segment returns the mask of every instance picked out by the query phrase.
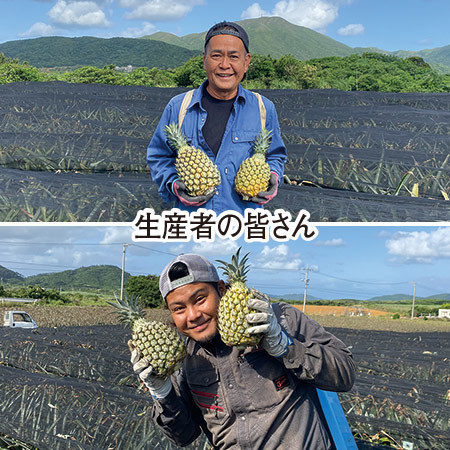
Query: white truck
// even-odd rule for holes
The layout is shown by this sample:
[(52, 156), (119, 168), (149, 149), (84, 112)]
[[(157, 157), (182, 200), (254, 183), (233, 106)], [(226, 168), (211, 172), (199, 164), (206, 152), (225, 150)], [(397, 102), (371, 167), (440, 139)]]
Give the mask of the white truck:
[(33, 329), (37, 328), (37, 325), (31, 316), (31, 315), (24, 311), (12, 310), (14, 311), (6, 311), (4, 314), (4, 318), (3, 325), (7, 327), (24, 328)]

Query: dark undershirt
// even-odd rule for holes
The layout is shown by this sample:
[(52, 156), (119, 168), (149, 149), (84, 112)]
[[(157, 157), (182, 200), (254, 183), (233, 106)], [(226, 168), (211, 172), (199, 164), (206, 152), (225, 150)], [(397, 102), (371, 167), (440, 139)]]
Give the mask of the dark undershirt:
[(216, 157), (220, 146), (225, 130), (235, 99), (235, 97), (229, 100), (223, 100), (217, 99), (211, 96), (205, 87), (203, 92), (202, 101), (202, 106), (207, 112), (207, 119), (202, 129), (203, 135), (209, 147)]

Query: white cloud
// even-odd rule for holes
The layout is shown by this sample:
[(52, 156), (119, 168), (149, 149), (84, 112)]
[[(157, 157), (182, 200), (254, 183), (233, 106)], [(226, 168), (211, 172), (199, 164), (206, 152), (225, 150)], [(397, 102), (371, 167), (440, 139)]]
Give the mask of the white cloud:
[(316, 241), (315, 240), (314, 245), (318, 246), (333, 247), (338, 247), (347, 245), (345, 241), (341, 238), (332, 238), (334, 239), (323, 241)]
[(424, 231), (404, 232), (399, 232), (390, 239), (386, 241), (386, 247), (389, 254), (395, 256), (397, 261), (406, 262), (431, 263), (435, 259), (445, 259), (450, 258), (450, 227), (445, 227), (429, 232)]
[(245, 11), (242, 12), (241, 17), (242, 19), (246, 19), (259, 18), (263, 16), (270, 16), (269, 12), (265, 11), (260, 7), (259, 3), (253, 3), (252, 5), (248, 7)]
[(345, 36), (350, 36), (363, 34), (365, 30), (364, 26), (361, 24), (350, 24), (344, 27), (340, 28), (339, 27), (338, 34)]
[(264, 11), (258, 3), (254, 3), (242, 13), (241, 18), (256, 18), (262, 15), (271, 16), (278, 16), (283, 18), (293, 24), (306, 27), (314, 30), (323, 32), (327, 26), (337, 18), (338, 14), (338, 4), (342, 2), (335, 0), (283, 0), (276, 3), (271, 13)]
[(279, 245), (271, 248), (266, 244), (260, 254), (255, 258), (255, 267), (267, 269), (288, 269), (290, 270), (299, 268), (302, 262), (298, 255), (290, 252), (288, 245), (284, 244)]
[(68, 26), (95, 27), (106, 27), (111, 26), (104, 12), (95, 1), (72, 1), (58, 0), (56, 4), (51, 9), (48, 14), (53, 22), (61, 25)]
[(119, 243), (133, 243), (132, 238), (133, 228), (129, 226), (115, 226), (113, 227), (109, 226), (105, 228), (103, 239), (99, 242), (102, 244)]
[(38, 22), (34, 24), (25, 32), (18, 35), (21, 37), (30, 37), (49, 36), (54, 35), (58, 32), (57, 28), (53, 27), (52, 25), (46, 24), (42, 22)]
[(191, 11), (194, 6), (204, 4), (203, 0), (120, 0), (119, 5), (124, 8), (132, 10), (124, 15), (125, 19), (139, 19), (153, 21), (168, 21), (177, 20), (183, 17)]
[(134, 38), (136, 38), (155, 33), (157, 30), (156, 26), (149, 22), (143, 22), (142, 27), (138, 28), (129, 28), (122, 32), (120, 34), (121, 37)]
[[(202, 242), (195, 244), (192, 248), (192, 253), (197, 253), (208, 258), (212, 257), (216, 257), (220, 259), (225, 259), (223, 255), (231, 255), (235, 253), (238, 248), (238, 244), (234, 241), (221, 239), (217, 239), (211, 243), (206, 242)], [(241, 256), (246, 253), (241, 250)], [(211, 260), (214, 265), (215, 261)]]

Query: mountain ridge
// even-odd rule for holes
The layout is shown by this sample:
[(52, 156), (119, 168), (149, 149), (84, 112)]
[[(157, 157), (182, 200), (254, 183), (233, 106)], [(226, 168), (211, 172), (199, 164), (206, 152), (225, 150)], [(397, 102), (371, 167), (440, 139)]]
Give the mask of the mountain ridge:
[[(70, 38), (59, 36), (44, 37), (10, 41), (0, 44), (0, 52), (11, 58), (17, 58), (39, 68), (74, 67), (89, 65), (100, 67), (110, 64), (121, 66), (172, 68), (182, 64), (192, 57), (202, 53), (206, 30), (198, 33), (193, 33), (183, 36), (179, 36), (161, 31), (138, 38), (99, 38), (86, 36)], [(346, 56), (368, 52), (374, 52), (403, 57), (419, 56), (440, 72), (450, 72), (450, 45), (417, 51), (401, 50), (390, 52), (374, 47), (351, 47), (313, 30), (293, 24), (279, 17), (264, 17), (256, 19), (248, 19), (236, 22), (245, 28), (250, 38), (250, 51), (255, 54), (269, 55), (274, 58), (278, 58), (289, 53), (300, 60), (315, 59), (330, 56)]]

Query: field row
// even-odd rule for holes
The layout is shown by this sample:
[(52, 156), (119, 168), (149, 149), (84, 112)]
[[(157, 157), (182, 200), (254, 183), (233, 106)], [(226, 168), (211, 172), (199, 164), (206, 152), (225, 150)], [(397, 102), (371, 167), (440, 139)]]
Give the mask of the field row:
[[(7, 419), (0, 422), (0, 433), (36, 446), (43, 450), (74, 447), (87, 449), (100, 448), (173, 448), (154, 427), (149, 417), (152, 401), (148, 394), (138, 388), (137, 379), (131, 369), (126, 342), (130, 335), (130, 331), (116, 324), (78, 327), (39, 328), (34, 332), (17, 329), (0, 329), (0, 414)], [(400, 449), (403, 440), (413, 442), (416, 449), (444, 449), (450, 435), (448, 427), (449, 409), (446, 398), (449, 380), (448, 367), (449, 351), (447, 345), (450, 333), (406, 333), (335, 328), (328, 328), (352, 349), (357, 368), (357, 380), (351, 392), (339, 395), (354, 434), (367, 440), (377, 434), (388, 433), (391, 444)], [(204, 440), (200, 440), (190, 448), (205, 448)]]
[[(318, 90), (269, 90), (262, 93), (276, 104), (282, 135), (288, 150), (285, 183), (272, 206), (298, 212), (299, 205), (311, 212), (312, 221), (442, 221), (450, 219), (450, 207), (446, 201), (450, 194), (450, 112), (450, 94), (396, 94)], [(149, 175), (146, 163), (146, 149), (163, 110), (170, 98), (185, 89), (51, 83), (16, 83), (0, 86), (0, 179), (1, 221), (131, 221), (140, 208), (168, 209), (171, 205), (163, 204)], [(402, 206), (395, 197), (402, 197)], [(317, 189), (308, 193), (307, 187)]]

